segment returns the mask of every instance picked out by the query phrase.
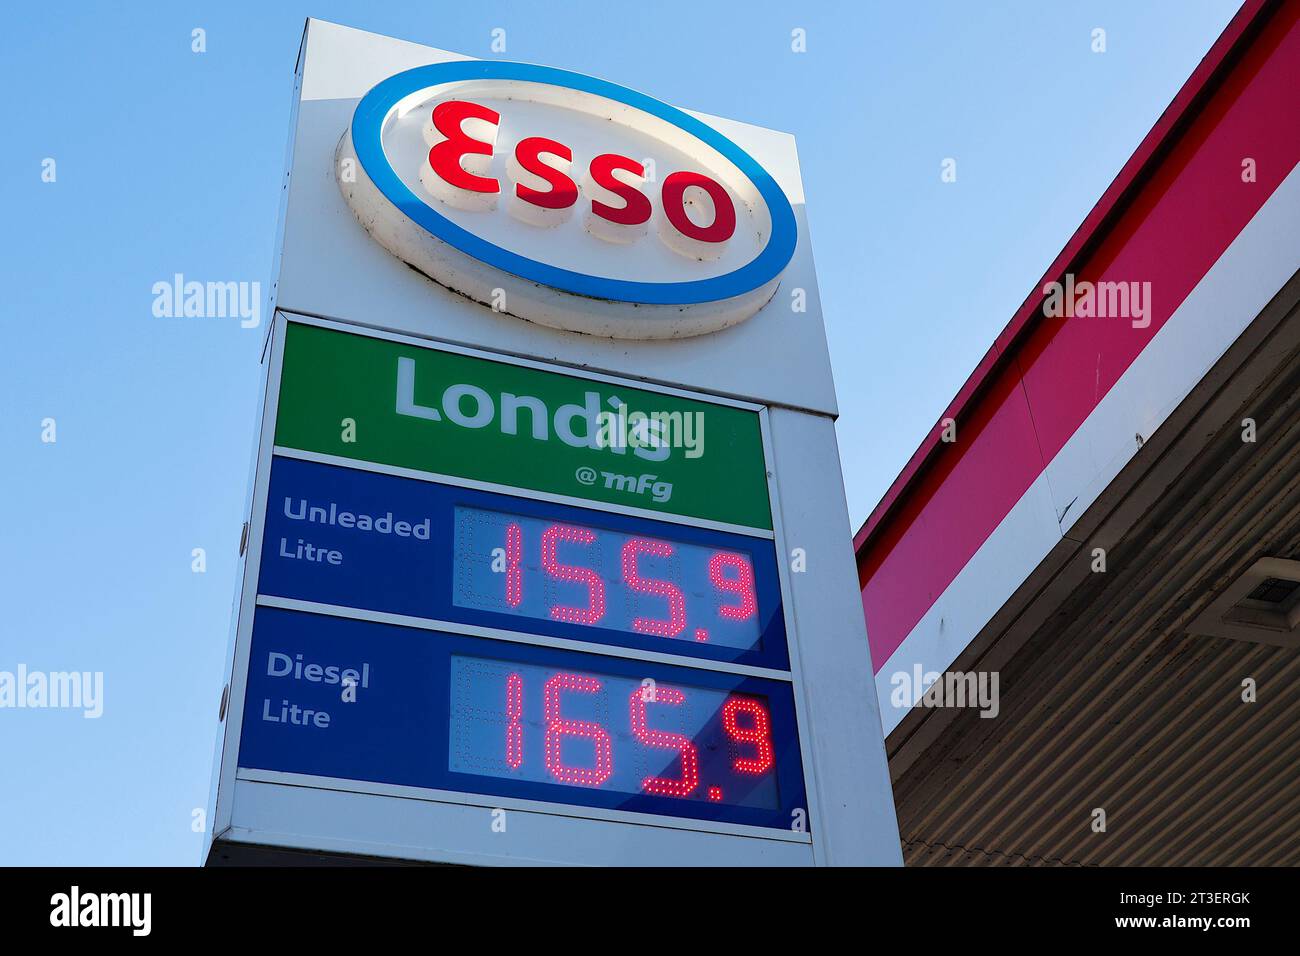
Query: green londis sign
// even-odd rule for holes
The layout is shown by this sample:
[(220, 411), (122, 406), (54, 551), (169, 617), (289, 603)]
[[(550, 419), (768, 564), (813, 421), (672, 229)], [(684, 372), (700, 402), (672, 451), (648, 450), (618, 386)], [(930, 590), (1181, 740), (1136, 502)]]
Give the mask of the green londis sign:
[(759, 414), (754, 411), (451, 352), (290, 322), (287, 327), (275, 439), (278, 446), (666, 513), (764, 529), (772, 527)]

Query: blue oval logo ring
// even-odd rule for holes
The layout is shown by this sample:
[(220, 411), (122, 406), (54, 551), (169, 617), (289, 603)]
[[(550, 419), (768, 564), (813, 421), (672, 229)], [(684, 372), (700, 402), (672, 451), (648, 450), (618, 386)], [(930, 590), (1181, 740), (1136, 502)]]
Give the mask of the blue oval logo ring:
[[(744, 150), (717, 131), (684, 112), (641, 93), (582, 74), (530, 64), (495, 61), (456, 61), (415, 68), (392, 76), (371, 89), (356, 106), (350, 133), (359, 163), (379, 191), (406, 216), (443, 242), (480, 261), (515, 276), (580, 296), (641, 304), (682, 305), (726, 300), (752, 292), (779, 276), (792, 258), (797, 240), (797, 226), (790, 202), (770, 174)], [(771, 236), (760, 254), (740, 268), (713, 278), (678, 282), (642, 282), (599, 277), (556, 267), (509, 251), (464, 229), (418, 198), (395, 172), (387, 160), (382, 141), (383, 126), (395, 103), (419, 90), (456, 81), (493, 79), (534, 82), (573, 89), (625, 104), (676, 126), (718, 152), (737, 167), (759, 191), (771, 218)]]

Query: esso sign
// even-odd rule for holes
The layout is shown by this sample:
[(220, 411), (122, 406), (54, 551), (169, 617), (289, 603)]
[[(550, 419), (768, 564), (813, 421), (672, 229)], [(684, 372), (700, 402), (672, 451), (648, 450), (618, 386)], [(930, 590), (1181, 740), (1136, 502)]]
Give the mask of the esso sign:
[(361, 223), (383, 247), (437, 282), (496, 310), (556, 328), (618, 338), (671, 338), (715, 331), (749, 318), (771, 299), (794, 252), (798, 230), (791, 205), (772, 176), (738, 145), (695, 117), (632, 90), (581, 75), (532, 65), (489, 61), (458, 61), (422, 67), (389, 77), (363, 97), (337, 150), (336, 169), (341, 191)]
[[(468, 165), (487, 167), (493, 158), (502, 116), (490, 107), (469, 100), (444, 100), (434, 107), (424, 130), (431, 147), (420, 177), (430, 194), (453, 206), (474, 210), (494, 208), (502, 189), (498, 178), (469, 171)], [(727, 189), (718, 181), (700, 172), (674, 171), (662, 179), (662, 236), (669, 247), (692, 259), (713, 259), (721, 255), (736, 230), (736, 207)], [(579, 186), (572, 177), (573, 151), (567, 144), (539, 135), (517, 140), (506, 166), (510, 185), (510, 211), (522, 221), (548, 227), (568, 219), (579, 201)], [(654, 209), (646, 193), (646, 163), (615, 153), (602, 153), (591, 158), (581, 192), (588, 198), (586, 230), (606, 241), (629, 243), (643, 236)], [(478, 139), (464, 128), (471, 120), (484, 129), (485, 139)]]

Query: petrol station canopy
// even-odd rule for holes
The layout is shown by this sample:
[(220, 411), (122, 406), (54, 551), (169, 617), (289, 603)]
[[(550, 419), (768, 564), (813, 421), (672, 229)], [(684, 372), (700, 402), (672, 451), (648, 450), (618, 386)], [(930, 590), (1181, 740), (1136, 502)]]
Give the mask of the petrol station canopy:
[[(1300, 861), (1300, 776), (1296, 775), (1300, 600), (1300, 359), (1300, 122), (1300, 2), (1248, 2), (1236, 16), (999, 336), (854, 539), (906, 863), (912, 865), (1295, 864)], [(896, 699), (906, 677), (947, 672), (998, 674), (998, 715)]]

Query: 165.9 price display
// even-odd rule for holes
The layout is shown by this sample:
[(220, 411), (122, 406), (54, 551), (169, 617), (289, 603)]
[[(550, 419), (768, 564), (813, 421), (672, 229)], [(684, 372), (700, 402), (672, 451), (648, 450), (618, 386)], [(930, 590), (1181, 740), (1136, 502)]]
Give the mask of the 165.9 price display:
[[(257, 608), (240, 747), (240, 767), (449, 792), (739, 824), (788, 831), (806, 817), (805, 789), (792, 685), (785, 680), (262, 606)], [(361, 674), (354, 701), (342, 702), (339, 683), (328, 683), (329, 668)], [(285, 722), (277, 717), (289, 705), (330, 717), (322, 723)]]
[(770, 705), (765, 696), (600, 673), (457, 655), (450, 658), (451, 710), (449, 768), (453, 771), (625, 793), (771, 809), (781, 806)]

